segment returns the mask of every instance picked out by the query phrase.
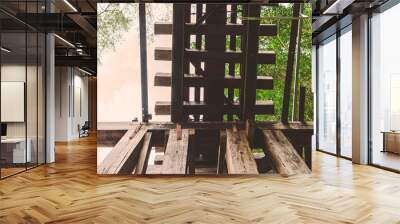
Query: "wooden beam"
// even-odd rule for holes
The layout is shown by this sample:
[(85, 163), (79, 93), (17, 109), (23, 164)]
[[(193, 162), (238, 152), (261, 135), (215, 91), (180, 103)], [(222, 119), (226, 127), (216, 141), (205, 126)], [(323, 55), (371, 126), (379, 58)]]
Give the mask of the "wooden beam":
[(142, 175), (146, 173), (148, 158), (150, 153), (151, 147), (151, 142), (152, 134), (153, 133), (149, 132), (145, 134), (142, 147), (140, 151), (140, 153), (137, 165), (136, 164), (136, 168), (133, 173), (133, 174), (140, 175)]
[[(184, 74), (183, 86), (188, 87), (206, 87), (206, 82), (204, 77), (200, 75), (192, 74)], [(156, 73), (154, 80), (154, 85), (156, 86), (171, 87), (171, 73)], [(273, 89), (273, 78), (270, 76), (257, 76), (257, 80), (256, 87), (258, 89)], [(240, 88), (242, 83), (242, 79), (236, 75), (236, 77), (226, 76), (223, 82), (224, 87), (231, 88)]]
[(172, 48), (166, 47), (156, 47), (155, 50), (155, 60), (166, 61), (172, 61)]
[(286, 177), (298, 174), (308, 174), (312, 173), (302, 158), (281, 130), (262, 130), (265, 144), (264, 151), (266, 155), (270, 156), (276, 170), (280, 174)]
[(161, 174), (186, 174), (186, 168), (188, 152), (189, 134), (189, 129), (182, 129), (182, 136), (181, 140), (178, 140), (177, 131), (174, 129), (170, 129), (169, 136), (167, 146), (165, 151)]
[[(243, 35), (246, 31), (244, 25), (242, 24), (227, 23), (226, 25), (202, 24), (196, 28), (196, 23), (185, 23), (185, 27), (190, 34), (197, 34), (201, 35), (212, 34), (238, 35)], [(172, 23), (155, 23), (154, 27), (154, 31), (156, 35), (172, 35)], [(277, 26), (274, 24), (261, 24), (259, 30), (259, 36), (277, 36)]]
[[(224, 61), (227, 63), (242, 63), (245, 56), (242, 51), (237, 50), (237, 51), (226, 50), (224, 51), (217, 51), (201, 49), (185, 49), (185, 53), (191, 60), (200, 61), (204, 61), (207, 59), (217, 60)], [(276, 58), (275, 52), (271, 51), (260, 51), (254, 54), (257, 54), (252, 57), (256, 56), (257, 60), (256, 61), (257, 64), (275, 64)]]
[[(203, 101), (198, 102), (194, 101), (183, 101), (183, 112), (187, 114), (206, 114), (208, 110), (209, 106)], [(274, 103), (270, 100), (265, 101), (256, 101), (256, 105), (254, 107), (254, 114), (274, 114)], [(155, 115), (170, 115), (171, 111), (171, 103), (166, 101), (157, 101), (155, 105)], [(223, 105), (222, 112), (226, 113), (241, 114), (240, 108), (240, 104), (236, 102), (231, 105), (227, 104)]]
[(154, 24), (154, 34), (157, 35), (172, 35), (172, 27), (173, 27), (171, 23), (160, 23), (158, 22)]
[(105, 158), (101, 164), (99, 165), (97, 170), (98, 174), (131, 174), (136, 164), (143, 141), (143, 137), (144, 137), (147, 131), (146, 126), (138, 125), (133, 128), (128, 130), (126, 133), (117, 144)]
[(226, 132), (227, 139), (226, 142), (226, 163), (228, 171), (228, 174), (258, 174), (257, 164), (252, 153), (247, 139), (246, 132), (242, 130), (237, 130), (233, 129), (227, 129)]

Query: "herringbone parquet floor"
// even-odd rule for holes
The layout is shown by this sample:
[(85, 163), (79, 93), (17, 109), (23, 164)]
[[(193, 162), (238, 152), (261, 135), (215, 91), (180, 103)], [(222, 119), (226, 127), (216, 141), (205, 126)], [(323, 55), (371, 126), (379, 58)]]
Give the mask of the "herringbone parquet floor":
[(22, 174), (0, 181), (0, 223), (174, 223), (351, 223), (400, 223), (400, 175), (381, 170), (373, 167), (353, 165), (348, 161), (320, 153), (314, 153), (314, 170), (311, 176), (285, 178), (278, 176), (236, 177), (159, 177), (155, 178), (133, 177), (102, 177), (96, 175), (96, 145), (93, 137), (81, 141), (57, 145), (57, 163), (40, 167)]

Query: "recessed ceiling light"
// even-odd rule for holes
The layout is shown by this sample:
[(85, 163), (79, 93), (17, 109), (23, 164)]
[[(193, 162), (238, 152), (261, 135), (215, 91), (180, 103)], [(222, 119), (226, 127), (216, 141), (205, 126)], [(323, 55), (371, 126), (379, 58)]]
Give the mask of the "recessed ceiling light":
[(1, 51), (8, 53), (9, 53), (11, 52), (12, 51), (4, 47), (1, 47)]
[(79, 70), (84, 73), (90, 76), (94, 75), (93, 74), (85, 70), (78, 67), (78, 71)]
[(58, 38), (60, 40), (73, 48), (75, 48), (75, 45), (68, 41), (62, 37), (56, 34), (53, 35)]

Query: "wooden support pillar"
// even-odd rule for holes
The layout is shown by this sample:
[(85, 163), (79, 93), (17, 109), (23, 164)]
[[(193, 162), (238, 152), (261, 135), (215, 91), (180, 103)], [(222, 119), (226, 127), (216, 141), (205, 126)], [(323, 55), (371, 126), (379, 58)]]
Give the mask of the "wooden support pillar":
[[(203, 4), (196, 4), (196, 22), (199, 21), (202, 16), (203, 12)], [(196, 37), (196, 49), (200, 50), (202, 47), (202, 36), (201, 34), (197, 34)], [(200, 87), (195, 87), (195, 94), (194, 98), (195, 102), (200, 102)], [(201, 62), (198, 62), (198, 63), (195, 69), (195, 74), (198, 75), (199, 75), (202, 70), (201, 69)], [(194, 118), (195, 121), (199, 121), (200, 116), (199, 115), (195, 115)]]
[(303, 86), (300, 87), (299, 105), (299, 121), (301, 122), (305, 122), (305, 117), (304, 119), (305, 111), (305, 102), (306, 92), (306, 88)]
[[(207, 93), (205, 97), (205, 101), (208, 106), (207, 112), (204, 116), (205, 120), (212, 121), (218, 121), (222, 120), (223, 116), (224, 96), (224, 90), (223, 85), (225, 70), (225, 62), (222, 60), (216, 60), (212, 58), (206, 57), (205, 60), (206, 85), (207, 89)], [(221, 25), (226, 24), (226, 4), (207, 4), (206, 13), (209, 16), (205, 19), (206, 24), (215, 25)], [(226, 42), (226, 38), (225, 34), (221, 33), (210, 33), (205, 35), (205, 50), (208, 51), (218, 52), (223, 54), (225, 52)]]
[[(232, 24), (236, 24), (237, 22), (237, 5), (235, 4), (231, 4), (231, 14), (230, 23)], [(232, 51), (236, 51), (236, 36), (235, 34), (231, 34), (230, 36), (230, 40), (229, 49)], [(230, 63), (229, 66), (229, 76), (231, 77), (235, 77), (235, 63)], [(228, 100), (229, 102), (233, 102), (234, 98), (234, 88), (228, 88)], [(228, 114), (228, 121), (232, 121), (233, 119), (233, 114)]]
[(184, 33), (185, 9), (185, 4), (173, 4), (173, 38), (172, 42), (173, 49), (172, 56), (173, 64), (172, 62), (171, 97), (171, 121), (176, 122), (182, 121), (183, 117), (183, 88), (184, 66), (184, 35), (181, 35)]
[[(289, 107), (291, 92), (292, 83), (294, 67), (295, 56), (298, 36), (299, 34), (299, 20), (295, 19), (293, 21), (292, 19), (291, 29), (291, 33), (289, 47), (287, 66), (286, 72), (284, 92), (282, 107), (281, 121), (284, 123), (288, 123)], [(299, 17), (300, 11), (300, 4), (298, 3), (294, 3), (293, 6), (293, 13), (292, 17)]]
[[(259, 19), (253, 19), (249, 20), (246, 20), (247, 26), (246, 51), (245, 62), (246, 66), (244, 70), (244, 84), (243, 95), (244, 93), (243, 104), (242, 119), (245, 120), (249, 119), (253, 120), (255, 115), (254, 109), (256, 101), (256, 92), (257, 70), (257, 65), (258, 63), (257, 58), (259, 46), (259, 36), (258, 36), (260, 21)], [(260, 5), (256, 4), (248, 4), (248, 18), (259, 18), (261, 9)]]

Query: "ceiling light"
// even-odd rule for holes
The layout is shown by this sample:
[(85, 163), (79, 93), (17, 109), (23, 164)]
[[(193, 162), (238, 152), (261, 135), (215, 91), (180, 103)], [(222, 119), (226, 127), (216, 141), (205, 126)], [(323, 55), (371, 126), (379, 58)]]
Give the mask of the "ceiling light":
[(78, 11), (68, 0), (64, 0), (64, 3), (68, 5), (74, 12), (78, 12)]
[(9, 53), (12, 51), (4, 47), (1, 47), (1, 49), (0, 47), (1, 51), (8, 53)]
[(58, 38), (58, 39), (62, 41), (73, 48), (75, 48), (75, 45), (68, 41), (62, 37), (56, 34), (53, 35)]
[(1, 47), (1, 49), (0, 47), (1, 51), (3, 51), (7, 53), (11, 53), (11, 50), (8, 49), (4, 47)]

